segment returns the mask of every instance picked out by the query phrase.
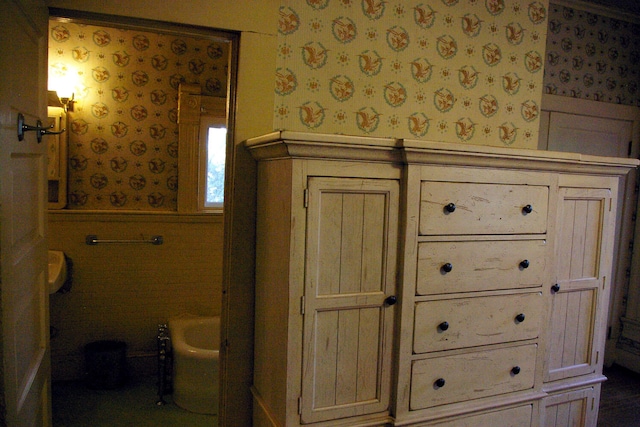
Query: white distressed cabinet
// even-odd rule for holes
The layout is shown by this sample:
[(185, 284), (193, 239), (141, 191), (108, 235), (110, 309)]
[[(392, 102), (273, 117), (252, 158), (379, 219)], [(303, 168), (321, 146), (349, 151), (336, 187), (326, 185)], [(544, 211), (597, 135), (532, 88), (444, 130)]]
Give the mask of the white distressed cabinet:
[(254, 426), (527, 426), (532, 427), (595, 426), (602, 373), (602, 363), (615, 228), (618, 182), (637, 162), (633, 160), (417, 141), (279, 132), (248, 140), (246, 145), (258, 162), (256, 294), (255, 307)]
[(612, 269), (613, 237), (615, 226), (615, 179), (604, 177), (564, 176), (560, 177), (556, 219), (555, 272), (548, 301), (548, 335), (544, 368), (544, 381), (543, 390), (550, 395), (543, 400), (545, 427), (578, 426), (596, 426), (603, 363), (608, 301), (612, 285)]
[(349, 138), (293, 134), (285, 141), (277, 134), (250, 141), (248, 145), (259, 162), (258, 167), (256, 297), (255, 308), (254, 425), (284, 425), (319, 424), (354, 426), (354, 420), (376, 424), (391, 422), (397, 292), (400, 198), (402, 169), (400, 154), (393, 141), (378, 139)]

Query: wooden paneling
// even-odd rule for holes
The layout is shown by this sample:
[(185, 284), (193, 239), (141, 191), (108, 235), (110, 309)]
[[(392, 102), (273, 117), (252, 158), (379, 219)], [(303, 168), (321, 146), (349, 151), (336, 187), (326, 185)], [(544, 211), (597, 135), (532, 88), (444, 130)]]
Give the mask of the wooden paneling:
[(595, 369), (591, 366), (595, 361), (592, 356), (593, 340), (593, 332), (595, 317), (596, 290), (592, 288), (577, 291), (562, 290), (555, 295), (553, 301), (553, 310), (551, 320), (553, 334), (549, 343), (548, 374), (547, 379), (551, 381), (572, 376), (587, 374)]
[(554, 395), (544, 400), (545, 404), (544, 410), (543, 427), (594, 426), (597, 420), (597, 411), (598, 405), (597, 398), (598, 394), (593, 387), (587, 388)]
[[(51, 323), (54, 333), (52, 341), (53, 378), (61, 380), (82, 379), (84, 358), (82, 348), (88, 342), (103, 339), (117, 339), (127, 342), (129, 355), (144, 364), (143, 369), (155, 368), (157, 324), (166, 322), (170, 316), (186, 313), (205, 315), (221, 314), (222, 242), (223, 234), (221, 218), (212, 216), (109, 214), (55, 212), (49, 214), (49, 247), (64, 251), (73, 264), (73, 281), (69, 293), (51, 295)], [(162, 234), (164, 245), (136, 244), (110, 244), (86, 245), (85, 236), (93, 233), (104, 239), (136, 239)]]
[(385, 297), (395, 294), (395, 255), (397, 240), (399, 189), (399, 181), (350, 178), (330, 178), (310, 177), (308, 183), (307, 238), (307, 255), (306, 270), (302, 394), (302, 421), (306, 423), (385, 411), (389, 406), (391, 371), (391, 358), (394, 308), (385, 306)]
[[(257, 233), (262, 237), (257, 242), (256, 250), (262, 255), (256, 258), (256, 281), (266, 286), (256, 286), (254, 352), (263, 356), (255, 360), (253, 382), (254, 390), (261, 390), (262, 394), (255, 404), (256, 408), (262, 405), (269, 408), (272, 413), (266, 415), (278, 419), (283, 419), (286, 410), (287, 398), (287, 370), (288, 350), (286, 344), (291, 330), (279, 326), (287, 323), (289, 318), (289, 291), (286, 285), (286, 277), (291, 267), (289, 254), (293, 245), (290, 239), (284, 238), (292, 228), (290, 199), (291, 193), (292, 170), (290, 161), (262, 163), (258, 170), (258, 180), (268, 191), (270, 197), (258, 197), (258, 210), (263, 213), (257, 219)], [(261, 416), (262, 412), (257, 410), (257, 417)], [(269, 241), (268, 248), (264, 243)]]
[(551, 304), (550, 335), (545, 380), (552, 381), (596, 372), (599, 347), (597, 327), (604, 314), (599, 307), (601, 296), (605, 282), (605, 272), (601, 269), (602, 239), (603, 233), (611, 239), (608, 216), (610, 216), (611, 192), (605, 188), (561, 188), (559, 194), (558, 225), (556, 258), (557, 266), (556, 275), (558, 288), (551, 293)]

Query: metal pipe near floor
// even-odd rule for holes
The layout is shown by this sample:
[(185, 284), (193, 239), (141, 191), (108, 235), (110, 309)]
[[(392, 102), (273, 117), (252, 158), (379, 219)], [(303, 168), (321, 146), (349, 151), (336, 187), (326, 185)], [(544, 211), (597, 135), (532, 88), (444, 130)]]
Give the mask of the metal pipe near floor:
[(160, 324), (158, 327), (157, 343), (158, 347), (158, 399), (156, 403), (159, 406), (166, 404), (163, 396), (171, 392), (171, 378), (170, 374), (171, 364), (171, 358), (170, 337), (167, 324)]

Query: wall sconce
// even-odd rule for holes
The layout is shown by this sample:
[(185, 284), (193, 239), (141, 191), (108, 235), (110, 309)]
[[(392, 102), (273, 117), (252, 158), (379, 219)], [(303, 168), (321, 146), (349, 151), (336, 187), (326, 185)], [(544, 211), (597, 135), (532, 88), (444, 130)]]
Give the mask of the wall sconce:
[(74, 94), (72, 91), (70, 94), (66, 93), (61, 94), (59, 90), (56, 92), (61, 104), (62, 104), (65, 111), (69, 111), (73, 112), (74, 110)]
[(74, 103), (74, 89), (77, 85), (77, 73), (72, 69), (63, 64), (58, 63), (49, 67), (49, 77), (48, 86), (50, 92), (55, 92), (59, 102), (59, 106), (63, 107), (67, 111), (73, 111)]
[(63, 108), (65, 112), (69, 111), (73, 112), (74, 104), (76, 102), (74, 99), (74, 93), (68, 94), (63, 93), (64, 96), (61, 96), (58, 91), (50, 90), (48, 92), (48, 101), (47, 105), (50, 107), (56, 107)]
[(62, 88), (57, 89), (48, 91), (48, 106), (60, 107), (67, 111), (73, 112), (74, 104), (75, 103), (73, 91)]

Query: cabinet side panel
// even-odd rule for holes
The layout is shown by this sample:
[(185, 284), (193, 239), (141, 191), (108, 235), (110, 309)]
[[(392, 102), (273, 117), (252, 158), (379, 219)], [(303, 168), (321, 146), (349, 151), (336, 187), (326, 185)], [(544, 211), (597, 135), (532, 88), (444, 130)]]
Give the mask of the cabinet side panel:
[(291, 208), (291, 161), (280, 161), (260, 162), (258, 170), (257, 229), (256, 258), (255, 341), (254, 390), (261, 396), (263, 409), (269, 412), (269, 416), (285, 426), (287, 397), (287, 350), (288, 346), (289, 286), (288, 282), (290, 262)]

